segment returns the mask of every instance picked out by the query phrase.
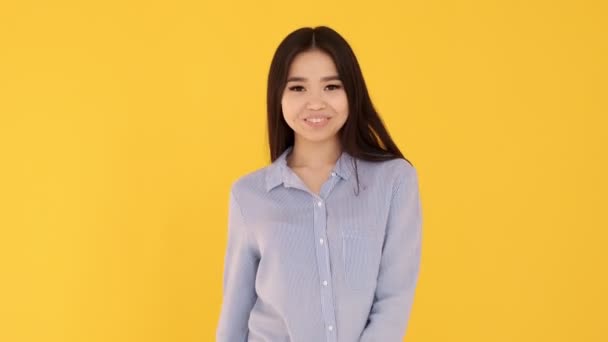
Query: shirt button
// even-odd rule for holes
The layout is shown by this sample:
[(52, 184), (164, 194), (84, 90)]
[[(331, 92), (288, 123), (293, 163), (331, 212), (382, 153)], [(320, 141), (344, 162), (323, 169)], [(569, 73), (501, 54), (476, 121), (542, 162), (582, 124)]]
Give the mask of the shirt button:
[(324, 287), (325, 286), (329, 285), (328, 284), (328, 283), (325, 279), (323, 282)]
[(329, 331), (333, 331), (333, 326), (331, 325), (329, 325), (328, 328)]
[(336, 176), (336, 174), (337, 173), (333, 172), (332, 171), (331, 176)]
[(316, 204), (320, 207), (322, 206), (322, 201), (320, 201)]
[(324, 243), (323, 237), (322, 239), (321, 237), (319, 241), (321, 245)]

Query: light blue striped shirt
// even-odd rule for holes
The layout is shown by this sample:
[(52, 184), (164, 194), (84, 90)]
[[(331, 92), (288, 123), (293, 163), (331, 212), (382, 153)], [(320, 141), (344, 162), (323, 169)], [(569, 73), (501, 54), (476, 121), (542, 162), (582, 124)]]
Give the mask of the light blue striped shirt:
[(352, 156), (343, 151), (318, 196), (308, 188), (286, 163), (286, 156), (293, 148), (289, 147), (274, 163), (242, 176), (232, 184), (229, 203), (228, 233), (223, 280), (223, 300), (216, 334), (218, 342), (403, 342), (419, 273), (422, 222), (417, 170), (402, 158), (379, 162), (357, 160), (360, 187), (358, 195)]

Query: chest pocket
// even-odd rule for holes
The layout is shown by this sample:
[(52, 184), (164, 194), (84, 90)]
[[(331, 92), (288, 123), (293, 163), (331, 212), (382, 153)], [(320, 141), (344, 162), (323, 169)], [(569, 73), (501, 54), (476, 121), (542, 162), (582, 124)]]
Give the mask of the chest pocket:
[(381, 252), (383, 240), (382, 234), (376, 231), (358, 230), (345, 230), (341, 231), (344, 270), (345, 274), (345, 281), (348, 287), (354, 290), (360, 290), (371, 289), (376, 286), (378, 273), (381, 259)]

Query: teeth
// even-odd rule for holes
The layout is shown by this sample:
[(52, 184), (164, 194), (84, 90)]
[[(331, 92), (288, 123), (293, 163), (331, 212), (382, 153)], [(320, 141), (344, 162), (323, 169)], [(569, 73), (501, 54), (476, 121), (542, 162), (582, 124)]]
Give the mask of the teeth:
[(327, 119), (325, 118), (309, 118), (305, 120), (315, 123), (319, 123)]

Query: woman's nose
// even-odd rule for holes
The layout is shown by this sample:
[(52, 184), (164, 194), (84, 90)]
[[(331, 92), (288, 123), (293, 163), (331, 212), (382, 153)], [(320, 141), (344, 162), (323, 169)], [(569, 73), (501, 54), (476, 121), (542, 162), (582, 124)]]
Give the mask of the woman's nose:
[(312, 110), (316, 110), (325, 108), (325, 101), (319, 95), (315, 94), (311, 94), (311, 95), (307, 102), (307, 108)]
[(319, 110), (325, 108), (325, 105), (323, 101), (319, 100), (314, 100), (316, 101), (309, 101), (307, 104), (307, 108), (311, 110)]

